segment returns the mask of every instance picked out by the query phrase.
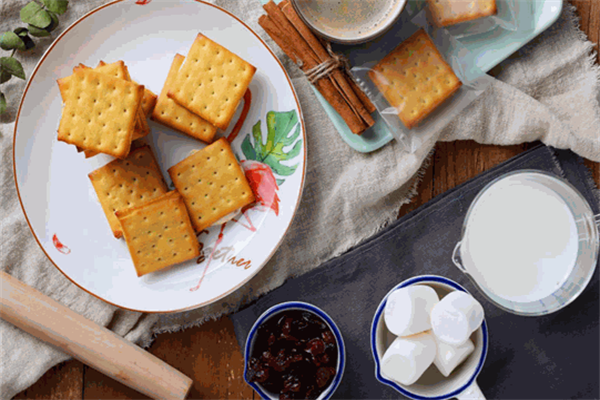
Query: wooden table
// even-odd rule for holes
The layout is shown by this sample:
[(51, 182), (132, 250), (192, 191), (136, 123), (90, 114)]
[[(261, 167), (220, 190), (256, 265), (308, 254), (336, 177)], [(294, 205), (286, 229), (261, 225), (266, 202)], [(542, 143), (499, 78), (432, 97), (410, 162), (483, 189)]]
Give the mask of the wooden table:
[[(234, 335), (232, 322), (227, 316), (214, 322), (209, 322), (197, 328), (192, 328), (182, 332), (158, 335), (149, 351), (192, 378), (195, 382), (188, 398), (259, 398), (243, 380), (243, 358)], [(531, 147), (531, 144), (504, 147), (483, 145), (470, 141), (461, 141), (449, 143), (438, 143), (434, 158), (419, 188), (419, 194), (412, 202), (400, 210), (400, 216), (420, 206), (440, 194), (474, 177), (482, 172)], [(145, 397), (77, 361), (67, 361), (51, 369), (33, 386), (16, 396), (16, 398), (45, 399), (137, 399)], [(569, 0), (576, 6), (581, 19), (581, 28), (595, 44), (600, 42), (600, 0)], [(600, 186), (600, 165), (587, 161), (586, 165), (592, 169), (595, 181)]]

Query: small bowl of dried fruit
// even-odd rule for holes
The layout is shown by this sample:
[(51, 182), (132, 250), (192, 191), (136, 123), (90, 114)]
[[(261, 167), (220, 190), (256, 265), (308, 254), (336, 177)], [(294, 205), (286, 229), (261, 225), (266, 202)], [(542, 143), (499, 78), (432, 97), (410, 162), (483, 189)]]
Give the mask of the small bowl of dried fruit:
[(324, 311), (313, 305), (302, 302), (285, 302), (271, 307), (259, 317), (249, 332), (245, 348), (245, 366), (244, 377), (247, 383), (264, 399), (329, 399), (335, 391), (341, 380), (345, 364), (345, 350), (341, 333), (333, 321)]

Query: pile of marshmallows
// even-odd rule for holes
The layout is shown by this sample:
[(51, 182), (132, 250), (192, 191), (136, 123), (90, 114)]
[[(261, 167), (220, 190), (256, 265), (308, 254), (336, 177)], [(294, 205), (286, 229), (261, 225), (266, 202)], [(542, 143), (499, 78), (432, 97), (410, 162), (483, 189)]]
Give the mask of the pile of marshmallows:
[(461, 291), (453, 291), (440, 300), (435, 290), (428, 286), (415, 285), (399, 289), (391, 293), (387, 300), (384, 312), (384, 320), (389, 331), (397, 336), (382, 358), (381, 372), (384, 377), (404, 385), (410, 385), (417, 381), (433, 362), (440, 372), (446, 377), (474, 351), (474, 343), (468, 338), (483, 323), (484, 311), (480, 303), (469, 294)]

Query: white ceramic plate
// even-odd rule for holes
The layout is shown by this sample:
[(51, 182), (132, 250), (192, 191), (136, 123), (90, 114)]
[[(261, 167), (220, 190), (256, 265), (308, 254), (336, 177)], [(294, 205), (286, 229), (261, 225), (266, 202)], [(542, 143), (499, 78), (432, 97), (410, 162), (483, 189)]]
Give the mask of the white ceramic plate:
[[(249, 27), (232, 14), (215, 6), (197, 1), (141, 0), (120, 0), (103, 6), (82, 17), (56, 39), (32, 73), (21, 102), (15, 126), (14, 165), (16, 185), (24, 212), (34, 235), (47, 256), (67, 277), (81, 288), (110, 303), (128, 309), (151, 312), (170, 312), (196, 308), (213, 302), (239, 288), (260, 270), (277, 248), (290, 225), (302, 193), (306, 157), (305, 136), (300, 107), (291, 83), (282, 66), (268, 47)], [(237, 220), (218, 227), (213, 227), (197, 236), (204, 251), (200, 258), (141, 278), (137, 277), (125, 241), (114, 239), (87, 174), (113, 159), (104, 154), (86, 160), (73, 146), (57, 141), (56, 133), (61, 114), (61, 99), (56, 80), (71, 74), (72, 68), (80, 63), (93, 67), (101, 60), (108, 62), (124, 60), (133, 79), (159, 94), (174, 55), (178, 53), (185, 55), (199, 31), (224, 46), (258, 68), (250, 86), (253, 99), (248, 115), (239, 134), (232, 144), (260, 201)], [(166, 180), (173, 189), (166, 170), (187, 156), (191, 150), (203, 148), (204, 144), (151, 121), (152, 131), (148, 137)], [(268, 149), (283, 143), (281, 151)], [(227, 135), (233, 126), (233, 121), (228, 130), (218, 135)]]

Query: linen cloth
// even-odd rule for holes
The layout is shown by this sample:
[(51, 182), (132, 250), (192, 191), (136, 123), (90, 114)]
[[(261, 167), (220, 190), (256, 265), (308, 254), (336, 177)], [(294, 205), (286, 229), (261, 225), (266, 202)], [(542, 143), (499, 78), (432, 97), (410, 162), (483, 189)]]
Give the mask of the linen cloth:
[[(600, 162), (600, 141), (599, 72), (593, 61), (593, 46), (580, 31), (572, 7), (566, 4), (558, 22), (507, 62), (498, 77), (501, 81), (468, 108), (442, 133), (413, 154), (401, 153), (394, 142), (371, 154), (356, 153), (342, 141), (316, 100), (310, 87), (297, 67), (287, 60), (257, 24), (257, 19), (263, 12), (258, 1), (213, 0), (218, 4), (241, 18), (263, 37), (282, 60), (293, 81), (301, 103), (306, 125), (308, 153), (304, 195), (296, 216), (284, 241), (269, 263), (244, 287), (213, 305), (186, 313), (156, 316), (119, 310), (79, 290), (54, 268), (38, 247), (29, 230), (17, 199), (12, 170), (12, 145), (15, 115), (24, 83), (15, 78), (1, 87), (9, 103), (9, 111), (0, 117), (1, 184), (2, 190), (1, 267), (25, 283), (38, 289), (87, 317), (144, 346), (149, 345), (153, 334), (185, 328), (234, 311), (241, 306), (279, 286), (288, 278), (300, 275), (341, 254), (377, 232), (396, 217), (398, 209), (414, 195), (420, 174), (437, 139), (442, 140), (473, 139), (481, 143), (512, 144), (538, 140), (559, 148), (570, 148), (585, 157)], [(68, 358), (63, 353), (42, 343), (8, 324), (0, 320), (0, 397), (9, 398), (34, 383), (48, 368)], [(82, 15), (105, 2), (101, 0), (71, 0), (67, 13), (60, 17), (61, 25), (50, 38), (36, 40), (36, 49), (16, 54), (28, 76), (53, 38)], [(0, 0), (0, 33), (21, 26), (19, 10), (28, 0)]]
[[(306, 301), (319, 307), (331, 317), (340, 330), (346, 347), (346, 365), (341, 383), (332, 398), (391, 399), (404, 397), (392, 388), (377, 381), (374, 374), (375, 366), (370, 346), (371, 324), (380, 302), (388, 292), (404, 280), (420, 275), (439, 275), (455, 281), (467, 289), (483, 306), (489, 335), (488, 354), (477, 382), (488, 399), (538, 399), (599, 398), (599, 363), (582, 360), (598, 360), (600, 356), (599, 330), (600, 308), (600, 270), (597, 265), (590, 283), (573, 303), (553, 314), (537, 317), (522, 317), (503, 311), (489, 301), (451, 261), (454, 246), (461, 240), (462, 225), (470, 204), (484, 186), (501, 175), (523, 169), (541, 170), (566, 179), (587, 199), (595, 215), (600, 211), (600, 196), (595, 184), (580, 157), (567, 150), (554, 152), (551, 148), (540, 146), (521, 154), (459, 186), (448, 191), (398, 220), (358, 247), (328, 262), (320, 268), (288, 282), (263, 297), (249, 307), (232, 315), (236, 336), (243, 350), (250, 328), (261, 314), (273, 305), (286, 301)], [(586, 354), (576, 361), (572, 354)]]

